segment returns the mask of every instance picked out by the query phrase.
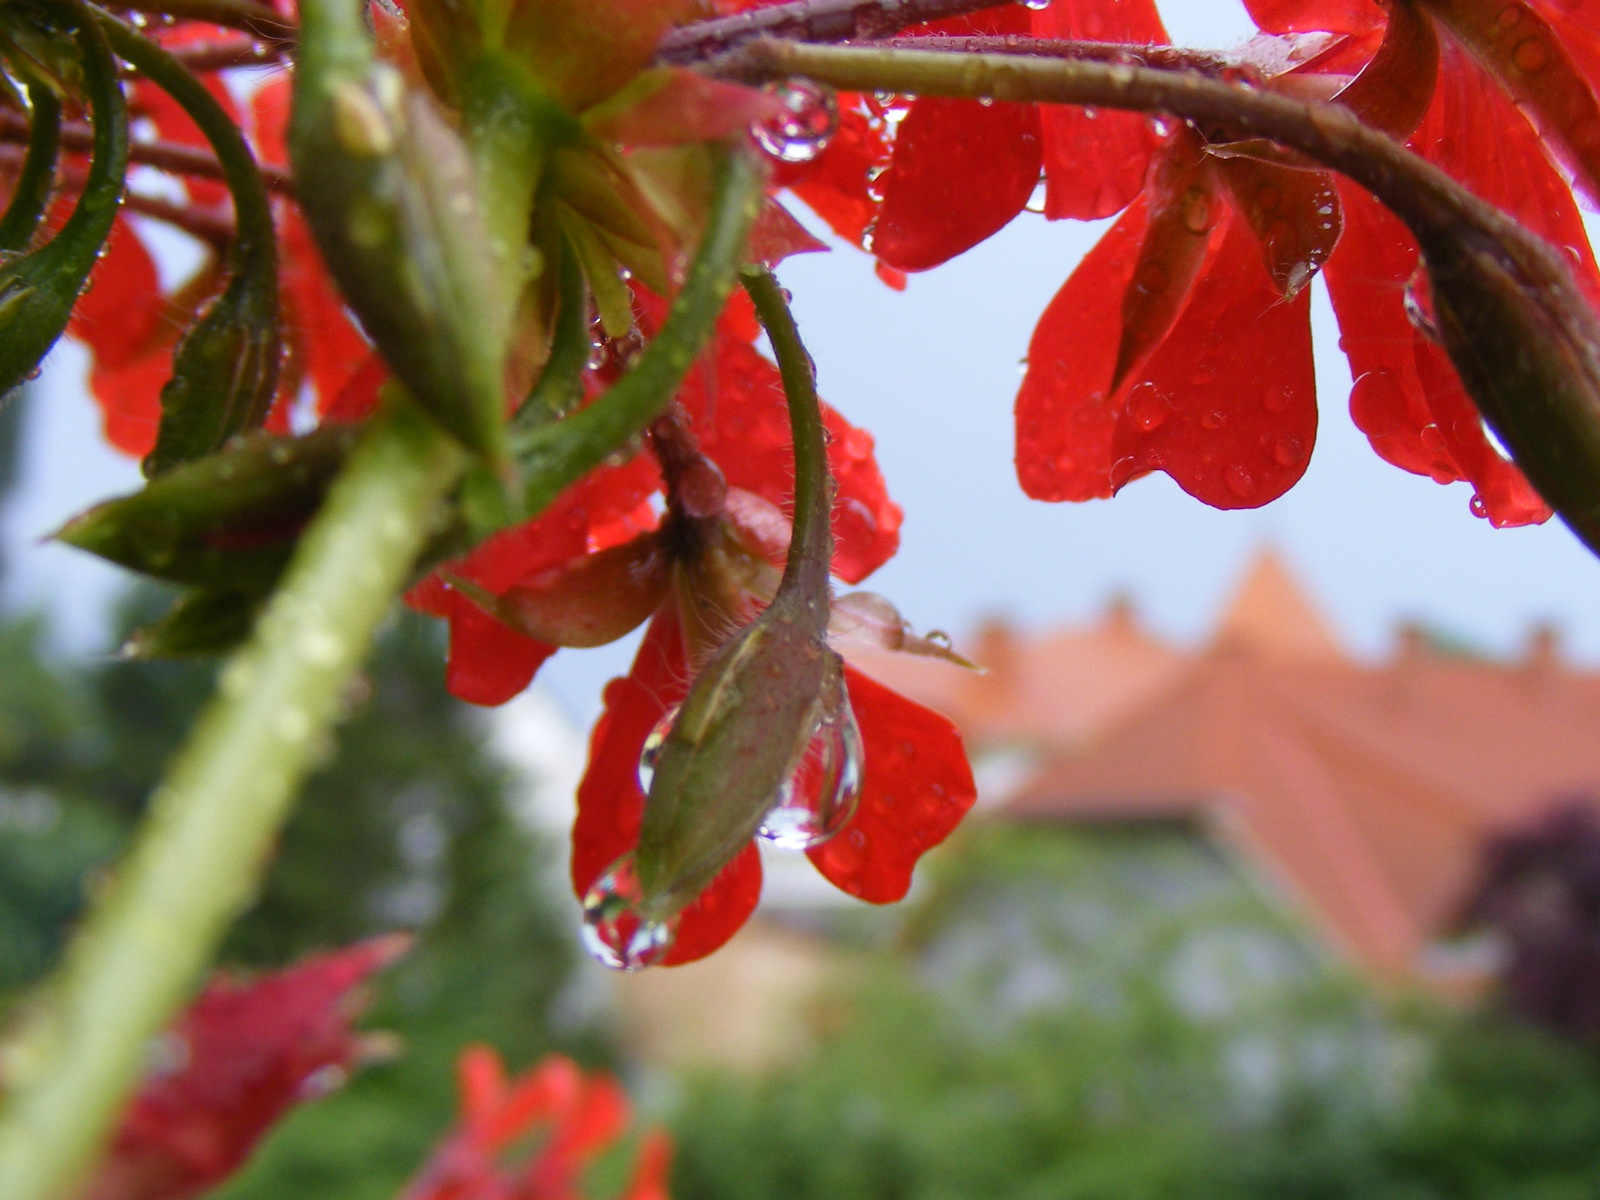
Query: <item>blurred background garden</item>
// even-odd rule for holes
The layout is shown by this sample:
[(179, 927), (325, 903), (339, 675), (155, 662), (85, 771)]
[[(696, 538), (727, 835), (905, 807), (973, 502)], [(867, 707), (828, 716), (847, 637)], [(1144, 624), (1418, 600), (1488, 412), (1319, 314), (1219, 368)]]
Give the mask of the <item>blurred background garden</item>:
[[(1587, 804), (1600, 790), (1600, 675), (1568, 662), (1553, 630), (1534, 627), (1517, 653), (1490, 655), (1413, 622), (1380, 655), (1352, 655), (1280, 555), (1258, 554), (1204, 638), (1178, 645), (1147, 630), (1127, 597), (1092, 619), (1035, 633), (995, 619), (962, 640), (987, 675), (878, 662), (896, 685), (956, 718), (975, 753), (983, 796), (969, 827), (931, 860), (907, 904), (877, 911), (829, 895), (776, 863), (761, 916), (725, 952), (692, 967), (616, 977), (580, 959), (561, 834), (583, 737), (546, 696), (491, 714), (445, 697), (438, 630), (412, 613), (393, 618), (343, 728), (284, 836), (263, 899), (237, 926), (222, 957), (230, 966), (260, 969), (396, 927), (418, 931), (416, 948), (376, 983), (365, 1067), (293, 1116), (218, 1196), (389, 1198), (452, 1119), (455, 1055), (467, 1041), (490, 1042), (515, 1068), (554, 1048), (621, 1074), (648, 1117), (672, 1131), (677, 1200), (961, 1200), (965, 1198), (1588, 1198), (1600, 1193), (1600, 838)], [(42, 974), (138, 816), (158, 770), (208, 690), (212, 667), (65, 652), (47, 614), (13, 603), (0, 628), (0, 1009)], [(161, 597), (134, 589), (114, 603), (122, 632), (160, 608)], [(3, 409), (6, 487), (14, 481), (25, 399)], [(630, 1158), (625, 1146), (598, 1166), (600, 1195)]]

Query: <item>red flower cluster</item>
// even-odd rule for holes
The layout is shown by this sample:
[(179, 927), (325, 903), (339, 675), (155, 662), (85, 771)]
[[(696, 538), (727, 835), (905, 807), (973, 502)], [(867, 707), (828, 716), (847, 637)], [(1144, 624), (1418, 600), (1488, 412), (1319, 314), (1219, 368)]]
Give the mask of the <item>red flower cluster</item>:
[[(402, 1194), (401, 1200), (582, 1200), (581, 1174), (593, 1159), (618, 1141), (629, 1124), (629, 1101), (620, 1086), (607, 1075), (586, 1076), (577, 1064), (559, 1055), (549, 1056), (517, 1078), (509, 1080), (499, 1059), (489, 1047), (471, 1046), (463, 1050), (457, 1067), (461, 1114), (456, 1128), (445, 1137)], [(672, 1145), (665, 1133), (653, 1129), (642, 1138), (632, 1179), (617, 1200), (666, 1200)], [(527, 1152), (529, 1138), (537, 1138), (535, 1150)]]
[(389, 936), (302, 961), (286, 969), (247, 980), (218, 976), (156, 1045), (152, 1073), (126, 1109), (110, 1149), (82, 1200), (186, 1200), (211, 1189), (239, 1168), (257, 1143), (291, 1108), (338, 1088), (361, 1056), (361, 1043), (349, 1026), (362, 1007), (359, 985), (405, 952), (409, 939)]

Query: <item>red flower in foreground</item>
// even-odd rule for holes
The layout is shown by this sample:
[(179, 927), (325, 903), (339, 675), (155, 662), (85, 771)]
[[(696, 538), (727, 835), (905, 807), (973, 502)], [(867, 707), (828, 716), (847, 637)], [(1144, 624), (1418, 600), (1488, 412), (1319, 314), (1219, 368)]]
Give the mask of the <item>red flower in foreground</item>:
[[(975, 800), (976, 791), (959, 734), (947, 719), (899, 695), (847, 666), (845, 672), (849, 701), (861, 736), (862, 778), (855, 814), (832, 838), (805, 852), (825, 878), (852, 896), (874, 903), (893, 903), (907, 894), (917, 859), (951, 833)], [(687, 692), (690, 675), (683, 634), (674, 607), (666, 606), (653, 620), (628, 676), (611, 681), (605, 692), (605, 711), (591, 738), (589, 766), (579, 789), (572, 862), (573, 887), (581, 898), (612, 863), (637, 845), (645, 802), (638, 765), (647, 736)], [(712, 953), (732, 936), (754, 911), (761, 889), (761, 863), (754, 842), (724, 869), (711, 886), (681, 916), (665, 966), (685, 963)]]
[(304, 960), (283, 970), (242, 981), (225, 975), (213, 979), (190, 1008), (156, 1044), (157, 1065), (127, 1108), (111, 1148), (81, 1200), (184, 1200), (207, 1191), (238, 1169), (263, 1135), (293, 1107), (338, 1087), (361, 1055), (361, 1043), (349, 1026), (363, 1004), (357, 987), (372, 974), (393, 962), (410, 945), (408, 937), (391, 935)]
[[(457, 1066), (461, 1113), (456, 1128), (444, 1139), (402, 1194), (402, 1200), (580, 1200), (579, 1177), (592, 1160), (620, 1139), (629, 1122), (628, 1098), (613, 1078), (600, 1074), (586, 1076), (577, 1064), (559, 1055), (549, 1056), (515, 1079), (508, 1079), (498, 1056), (486, 1046), (472, 1046), (463, 1051)], [(618, 1200), (666, 1200), (672, 1144), (663, 1132), (652, 1130), (643, 1136), (632, 1180)], [(532, 1136), (539, 1139), (533, 1152), (518, 1159), (514, 1151)]]

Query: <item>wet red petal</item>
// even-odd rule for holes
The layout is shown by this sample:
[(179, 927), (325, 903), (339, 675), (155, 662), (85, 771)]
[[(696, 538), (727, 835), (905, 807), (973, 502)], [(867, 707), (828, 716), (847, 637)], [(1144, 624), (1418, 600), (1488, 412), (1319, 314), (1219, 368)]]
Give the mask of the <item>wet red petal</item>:
[(1379, 47), (1354, 80), (1337, 95), (1338, 101), (1352, 109), (1368, 124), (1400, 139), (1408, 138), (1431, 106), (1439, 69), (1439, 44), (1431, 21), (1410, 4), (1392, 5)]
[[(792, 500), (793, 462), (787, 408), (777, 367), (738, 337), (718, 336), (714, 350), (715, 376), (709, 387), (703, 367), (692, 372), (679, 398), (691, 416), (702, 451), (721, 466), (730, 485), (751, 491), (780, 506)], [(894, 555), (898, 547), (902, 510), (891, 500), (874, 456), (871, 434), (855, 427), (827, 405), (823, 406), (824, 423), (830, 435), (829, 459), (836, 481), (833, 527), (836, 540), (833, 572), (848, 582), (858, 582)]]
[(177, 1067), (149, 1077), (128, 1107), (109, 1153), (83, 1196), (85, 1200), (175, 1200), (200, 1194), (236, 1170), (256, 1143), (289, 1109), (333, 1086), (356, 1057), (357, 1044), (351, 1033), (352, 991), (371, 974), (392, 962), (409, 942), (405, 937), (386, 937), (301, 961), (286, 969), (245, 981), (218, 975), (166, 1035)]
[[(794, 254), (825, 252), (829, 247), (813, 236), (778, 202), (770, 199), (761, 207), (750, 235), (749, 254), (752, 259), (773, 266)], [(736, 292), (735, 296), (744, 296), (743, 292)]]
[(1532, 126), (1475, 62), (1456, 46), (1447, 43), (1442, 47), (1441, 68), (1435, 102), (1411, 141), (1413, 147), (1471, 189), (1477, 196), (1504, 211), (1557, 248), (1565, 249), (1579, 285), (1592, 302), (1600, 305), (1600, 278), (1584, 227), (1570, 190), (1545, 153)]
[[(158, 139), (210, 152), (210, 143), (191, 119), (164, 90), (146, 81), (134, 81), (131, 88), (130, 110), (149, 119), (154, 126)], [(208, 206), (224, 205), (230, 202), (230, 195), (223, 181), (197, 176), (184, 176), (183, 184), (190, 198), (197, 204)], [(226, 84), (217, 73), (201, 76), (202, 83), (235, 122), (240, 118), (237, 106)]]
[(90, 373), (90, 390), (101, 409), (103, 430), (106, 440), (119, 451), (141, 459), (155, 447), (160, 421), (159, 392), (170, 375), (170, 355), (158, 352), (116, 369), (104, 369), (97, 364)]
[(1244, 0), (1246, 9), (1259, 28), (1270, 33), (1287, 33), (1325, 31), (1355, 33), (1382, 26), (1385, 18), (1385, 7), (1377, 0)]
[(1484, 514), (1496, 525), (1537, 523), (1550, 515), (1515, 466), (1505, 461), (1488, 441), (1443, 352), (1413, 329), (1404, 312), (1404, 288), (1418, 262), (1415, 244), (1401, 223), (1362, 191), (1346, 185), (1343, 189), (1347, 222), (1345, 238), (1327, 270), (1328, 284), (1354, 383), (1350, 399), (1351, 417), (1381, 457), (1393, 464), (1443, 483), (1469, 477), (1478, 491)]
[[(1059, 104), (1042, 107), (1043, 166), (1047, 185), (1045, 211), (1049, 218), (1097, 219), (1107, 217), (1128, 205), (1142, 188), (1151, 154), (1158, 143), (1146, 118), (1139, 114), (1092, 110)], [(1056, 3), (1033, 14), (1033, 31), (1040, 36), (1142, 44), (1166, 43), (1168, 38), (1152, 0), (1098, 0), (1092, 4)]]
[(449, 606), (449, 649), (446, 677), (447, 690), (458, 698), (478, 705), (493, 706), (503, 704), (525, 690), (544, 661), (557, 649), (520, 633), (492, 617), (458, 593), (451, 592)]
[(1144, 471), (1164, 470), (1189, 494), (1220, 509), (1258, 507), (1280, 496), (1304, 474), (1314, 442), (1317, 420), (1306, 292), (1285, 300), (1262, 268), (1258, 244), (1240, 216), (1230, 213), (1220, 244), (1193, 290), (1188, 305), (1127, 394), (1112, 442), (1112, 485), (1115, 489)]
[(889, 266), (903, 270), (924, 270), (939, 265), (997, 232), (1022, 210), (1038, 182), (1042, 162), (1038, 110), (1030, 104), (996, 103), (986, 106), (975, 100), (922, 98), (912, 103), (896, 133), (891, 164), (882, 178), (883, 199), (871, 241), (871, 251)]
[(147, 353), (152, 344), (160, 340), (163, 305), (156, 268), (152, 257), (124, 216), (114, 222), (105, 250), (90, 275), (90, 285), (75, 304), (67, 333), (85, 342), (93, 352), (97, 365), (110, 370), (126, 366)]
[(1301, 170), (1243, 157), (1221, 160), (1215, 167), (1258, 241), (1267, 271), (1280, 292), (1289, 296), (1305, 286), (1331, 255), (1343, 229), (1334, 177), (1326, 172)]
[(880, 130), (874, 126), (851, 94), (840, 95), (841, 116), (838, 131), (823, 152), (811, 163), (775, 172), (775, 181), (787, 186), (842, 238), (860, 245), (877, 211), (877, 203), (867, 191), (871, 172), (887, 164), (888, 152)]
[(846, 678), (851, 704), (861, 731), (864, 756), (863, 788), (857, 812), (843, 830), (821, 846), (806, 852), (820, 872), (842, 890), (874, 904), (901, 900), (910, 888), (914, 867), (922, 854), (946, 839), (975, 801), (976, 789), (958, 730), (946, 718), (909, 700), (847, 666)]
[[(628, 676), (610, 681), (605, 691), (605, 710), (591, 735), (589, 764), (577, 796), (578, 809), (573, 834), (572, 881), (579, 898), (610, 864), (637, 845), (645, 801), (638, 782), (638, 762), (645, 738), (671, 705), (680, 702), (688, 689), (688, 672), (676, 618), (665, 609), (649, 626)], [(748, 919), (759, 898), (762, 874), (759, 855), (753, 842), (728, 865), (699, 899), (681, 913), (676, 941), (664, 963), (674, 965), (704, 957), (724, 944)]]
[(323, 424), (354, 424), (364, 420), (377, 406), (380, 386), (389, 379), (389, 371), (378, 353), (369, 352), (363, 363), (333, 398), (323, 414)]
[[(1577, 188), (1592, 204), (1600, 199), (1600, 102), (1552, 27), (1532, 7), (1517, 0), (1430, 0), (1427, 7), (1463, 42), (1524, 111), (1538, 123), (1546, 140), (1571, 168)], [(1478, 141), (1499, 140), (1484, 138), (1480, 127)]]
[(1079, 501), (1110, 496), (1111, 440), (1115, 417), (1107, 396), (1119, 345), (1121, 322), (1118, 306), (1109, 299), (1123, 295), (1132, 279), (1147, 223), (1145, 202), (1141, 197), (1087, 254), (1043, 312), (1030, 341), (1027, 370), (1016, 400), (1016, 467), (1021, 488), (1031, 498), (1050, 501)]
[(1206, 258), (1206, 253), (1222, 200), (1215, 195), (1214, 178), (1198, 137), (1181, 129), (1154, 163), (1146, 190), (1149, 218), (1137, 261), (1121, 302), (1122, 327), (1113, 379), (1120, 382), (1164, 337), (1184, 305), (1188, 293)]

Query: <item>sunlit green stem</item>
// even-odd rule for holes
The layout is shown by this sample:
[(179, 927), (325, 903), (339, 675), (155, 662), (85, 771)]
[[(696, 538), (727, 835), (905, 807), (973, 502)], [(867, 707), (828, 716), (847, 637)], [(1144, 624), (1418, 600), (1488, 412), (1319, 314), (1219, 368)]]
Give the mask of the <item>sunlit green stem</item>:
[(378, 417), (303, 537), (289, 569), (247, 645), (227, 664), (215, 695), (152, 798), (150, 811), (106, 895), (95, 905), (60, 969), (38, 994), (0, 1064), (8, 1091), (0, 1115), (0, 1196), (5, 1200), (63, 1200), (91, 1167), (125, 1099), (143, 1071), (149, 1039), (166, 1025), (195, 985), (230, 922), (251, 902), (278, 831), (384, 615), (437, 522), (442, 500), (458, 478), (464, 456), (447, 434), (406, 403)]

